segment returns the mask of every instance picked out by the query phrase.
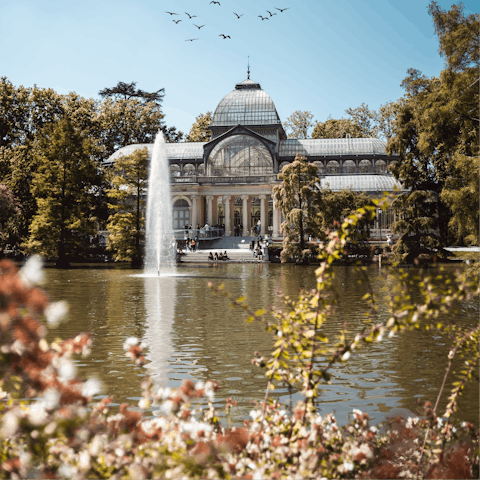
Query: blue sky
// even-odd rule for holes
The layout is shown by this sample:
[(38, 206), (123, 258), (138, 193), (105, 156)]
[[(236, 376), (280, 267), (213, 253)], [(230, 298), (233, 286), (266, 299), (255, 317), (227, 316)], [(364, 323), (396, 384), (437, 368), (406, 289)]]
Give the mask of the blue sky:
[[(98, 90), (116, 85), (118, 81), (136, 81), (139, 88), (151, 92), (165, 87), (164, 111), (166, 123), (187, 133), (198, 114), (214, 110), (219, 101), (247, 76), (247, 56), (250, 56), (251, 78), (259, 83), (273, 100), (282, 121), (295, 110), (310, 110), (317, 120), (346, 117), (345, 108), (356, 108), (363, 102), (375, 109), (384, 103), (395, 100), (404, 94), (400, 84), (408, 68), (417, 68), (430, 77), (438, 75), (444, 64), (438, 53), (438, 43), (428, 11), (429, 0), (280, 0), (219, 0), (221, 5), (210, 4), (210, 0), (85, 0), (79, 1), (0, 0), (0, 76), (5, 76), (15, 85), (50, 87), (61, 93), (74, 91), (83, 96), (98, 98)], [(466, 14), (479, 12), (477, 1), (464, 0)], [(437, 0), (442, 9), (449, 9), (453, 0)], [(190, 21), (185, 12), (198, 16)], [(231, 39), (222, 40), (220, 34), (230, 35)], [(268, 16), (269, 20), (262, 21), (257, 15)], [(206, 26), (199, 31), (193, 24)], [(244, 14), (239, 20), (233, 13)], [(181, 14), (172, 17), (167, 11)], [(281, 13), (275, 7), (288, 9)], [(278, 15), (270, 17), (267, 10)], [(181, 19), (177, 25), (171, 19)], [(185, 40), (190, 38), (200, 39), (190, 42)]]

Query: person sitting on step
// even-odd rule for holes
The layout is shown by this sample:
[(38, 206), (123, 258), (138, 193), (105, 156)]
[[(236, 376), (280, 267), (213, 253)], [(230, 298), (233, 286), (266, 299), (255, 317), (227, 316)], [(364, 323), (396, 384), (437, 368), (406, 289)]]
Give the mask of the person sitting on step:
[(213, 261), (214, 259), (212, 252), (210, 252), (208, 256), (208, 261)]
[(223, 259), (224, 261), (229, 260), (229, 258), (227, 254), (227, 251), (225, 250), (223, 255)]
[(218, 261), (218, 255), (216, 251), (214, 255), (214, 260), (217, 261)]
[(223, 255), (221, 251), (218, 256), (218, 260), (223, 260)]

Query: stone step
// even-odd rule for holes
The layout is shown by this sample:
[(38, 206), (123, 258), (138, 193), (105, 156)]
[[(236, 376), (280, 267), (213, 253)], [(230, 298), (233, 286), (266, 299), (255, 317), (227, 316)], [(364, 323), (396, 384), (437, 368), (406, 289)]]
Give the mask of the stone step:
[(198, 250), (195, 252), (188, 252), (180, 256), (180, 263), (209, 263), (208, 256), (211, 251), (213, 256), (214, 255), (226, 250), (229, 260), (225, 261), (217, 261), (220, 263), (226, 263), (230, 262), (235, 263), (241, 263), (260, 262), (249, 249), (212, 249), (206, 250)]

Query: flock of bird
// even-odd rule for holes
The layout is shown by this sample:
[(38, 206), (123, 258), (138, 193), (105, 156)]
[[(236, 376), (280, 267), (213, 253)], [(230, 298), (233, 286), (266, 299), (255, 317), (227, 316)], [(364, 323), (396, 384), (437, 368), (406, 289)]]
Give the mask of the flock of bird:
[[(269, 19), (278, 14), (277, 13), (273, 13), (267, 10), (266, 10), (270, 17), (266, 16), (258, 15), (258, 16), (262, 21), (267, 20), (271, 20)], [(231, 39), (230, 35), (220, 34), (218, 36), (224, 39)], [(211, 0), (210, 4), (221, 6), (220, 1)], [(197, 15), (192, 15), (186, 12), (185, 13), (189, 18), (190, 21), (193, 18), (197, 18)], [(282, 13), (290, 7), (284, 8), (279, 8), (275, 7), (275, 9)], [(244, 14), (239, 14), (232, 12), (239, 20)], [(196, 28), (201, 29), (207, 25), (200, 25), (193, 24)], [(179, 19), (177, 20), (173, 19), (173, 22), (178, 25), (183, 20)], [(171, 12), (165, 12), (172, 16), (176, 15), (180, 15), (179, 13)], [(199, 40), (199, 38), (192, 38), (184, 41), (192, 41)]]

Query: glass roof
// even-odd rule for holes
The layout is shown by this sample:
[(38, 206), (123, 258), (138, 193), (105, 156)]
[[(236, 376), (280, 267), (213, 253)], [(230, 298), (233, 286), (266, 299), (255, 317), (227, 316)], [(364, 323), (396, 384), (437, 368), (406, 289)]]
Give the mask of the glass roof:
[(267, 93), (262, 90), (259, 84), (249, 79), (248, 79), (236, 85), (235, 89), (224, 97), (220, 102), (215, 110), (211, 126), (257, 125), (281, 124), (280, 120), (273, 102)]
[(322, 188), (328, 188), (333, 191), (339, 191), (343, 189), (357, 191), (393, 192), (396, 188), (399, 191), (405, 191), (402, 185), (391, 175), (386, 175), (358, 174), (356, 175), (329, 175), (320, 179), (320, 184)]
[[(206, 142), (190, 142), (188, 143), (167, 143), (166, 147), (169, 160), (203, 160), (203, 147)], [(153, 144), (137, 144), (126, 146), (118, 150), (112, 155), (109, 158), (103, 165), (112, 165), (116, 159), (121, 156), (128, 156), (138, 149), (147, 148), (147, 149), (151, 157), (153, 150)]]
[(375, 138), (338, 138), (334, 139), (292, 139), (280, 140), (279, 149), (279, 157), (295, 157), (297, 153), (307, 156), (342, 155), (371, 154), (386, 154), (385, 148), (386, 146), (385, 142)]

